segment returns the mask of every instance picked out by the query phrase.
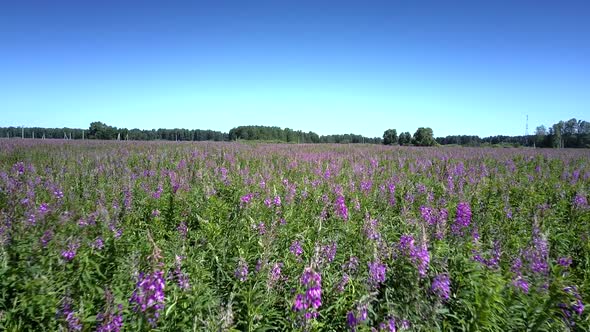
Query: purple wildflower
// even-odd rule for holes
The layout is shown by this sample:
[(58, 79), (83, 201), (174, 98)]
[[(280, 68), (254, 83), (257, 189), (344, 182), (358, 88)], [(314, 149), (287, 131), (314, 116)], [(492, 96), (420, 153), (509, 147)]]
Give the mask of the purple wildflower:
[(588, 202), (586, 196), (581, 194), (577, 194), (574, 198), (574, 206), (578, 209), (587, 209), (588, 207)]
[(94, 242), (92, 246), (97, 249), (100, 250), (104, 247), (104, 242), (102, 238), (100, 237), (98, 237)]
[(338, 194), (334, 206), (335, 210), (335, 214), (344, 220), (348, 220), (349, 216), (348, 209), (345, 203), (344, 195)]
[(518, 276), (513, 280), (512, 284), (517, 288), (520, 289), (523, 293), (528, 294), (529, 290), (529, 284), (522, 276)]
[(358, 321), (354, 313), (354, 311), (349, 311), (347, 314), (347, 324), (349, 328), (351, 328), (352, 331), (355, 331), (358, 324)]
[(321, 263), (329, 263), (333, 261), (335, 257), (337, 248), (336, 242), (332, 242), (331, 244), (327, 245), (321, 247), (321, 251), (322, 255)]
[(378, 287), (381, 283), (385, 282), (386, 276), (386, 265), (382, 264), (380, 261), (370, 262), (368, 263), (369, 273), (368, 284), (374, 287)]
[(300, 281), (301, 285), (306, 287), (304, 294), (297, 294), (293, 306), (293, 310), (297, 312), (305, 311), (304, 318), (307, 321), (316, 318), (318, 314), (317, 310), (318, 310), (322, 303), (321, 298), (322, 293), (321, 282), (321, 275), (310, 268), (306, 268), (301, 276)]
[(370, 240), (380, 240), (381, 236), (378, 229), (378, 220), (374, 219), (367, 218), (364, 223), (363, 228), (366, 237)]
[(557, 262), (560, 266), (567, 267), (569, 267), (572, 263), (572, 258), (570, 257), (560, 257)]
[(393, 318), (391, 318), (384, 322), (379, 325), (379, 331), (382, 332), (395, 332), (397, 331), (396, 326), (396, 320)]
[(422, 206), (420, 208), (420, 212), (422, 217), (427, 223), (431, 225), (435, 225), (437, 222), (437, 218), (432, 207)]
[(73, 331), (81, 331), (82, 329), (82, 324), (80, 320), (77, 316), (73, 311), (71, 307), (71, 301), (70, 299), (66, 299), (63, 305), (62, 311), (62, 315), (64, 316), (66, 321), (68, 325), (68, 330)]
[(299, 241), (294, 241), (291, 245), (289, 250), (290, 250), (291, 253), (298, 257), (303, 253), (303, 250)]
[(339, 283), (337, 284), (336, 288), (338, 292), (343, 292), (347, 284), (349, 283), (350, 279), (349, 275), (345, 273)]
[(240, 198), (241, 206), (244, 207), (248, 205), (251, 201), (254, 195), (253, 193), (250, 193), (245, 195)]
[(258, 231), (259, 235), (264, 235), (266, 232), (266, 228), (264, 223), (262, 222), (260, 222), (256, 227), (256, 228)]
[(273, 200), (273, 204), (277, 207), (281, 206), (281, 200), (280, 196), (276, 195), (278, 196), (275, 196)]
[(247, 278), (249, 272), (248, 271), (248, 266), (247, 262), (243, 259), (239, 259), (238, 265), (235, 271), (235, 275), (238, 280), (242, 282), (244, 282)]
[(41, 205), (40, 205), (38, 210), (40, 214), (44, 214), (48, 212), (49, 212), (49, 205), (46, 203), (41, 203)]
[(40, 243), (43, 248), (46, 248), (48, 244), (51, 240), (52, 239), (54, 234), (52, 230), (50, 229), (48, 230), (46, 230), (40, 239)]
[(155, 327), (161, 312), (164, 308), (165, 302), (165, 280), (163, 271), (158, 270), (151, 274), (146, 274), (140, 273), (135, 291), (133, 293), (130, 302), (135, 305), (134, 311), (143, 313), (151, 325)]
[(119, 304), (116, 311), (108, 311), (105, 313), (99, 313), (97, 316), (97, 320), (99, 324), (96, 331), (99, 332), (120, 332), (123, 325), (122, 306), (123, 305)]
[(437, 295), (440, 299), (444, 301), (449, 299), (450, 291), (450, 281), (448, 275), (444, 274), (439, 274), (433, 279), (431, 287), (432, 292)]
[(281, 279), (281, 269), (283, 265), (284, 264), (280, 262), (276, 262), (272, 267), (270, 271), (269, 280), (269, 282), (271, 285), (275, 283)]
[(190, 288), (190, 284), (188, 275), (182, 271), (182, 261), (183, 257), (177, 255), (176, 258), (175, 269), (173, 273), (173, 278), (177, 283), (180, 289), (185, 290), (189, 289)]
[(430, 256), (427, 248), (426, 245), (422, 245), (415, 253), (415, 260), (417, 265), (418, 271), (421, 277), (425, 277), (426, 275), (426, 271), (427, 271), (430, 260)]
[(470, 225), (471, 221), (471, 216), (472, 216), (470, 207), (468, 202), (460, 202), (457, 207), (455, 222), (452, 226), (452, 230), (455, 235), (460, 235), (462, 230)]
[(188, 229), (187, 224), (183, 221), (181, 221), (177, 228), (177, 230), (182, 238), (185, 239), (186, 239), (188, 233)]
[(61, 253), (62, 258), (64, 258), (64, 260), (68, 262), (73, 260), (77, 254), (77, 250), (80, 246), (78, 242), (71, 242), (66, 250), (63, 250)]
[(356, 272), (357, 269), (359, 265), (359, 261), (357, 257), (355, 256), (351, 256), (347, 262), (343, 264), (342, 268), (352, 273)]

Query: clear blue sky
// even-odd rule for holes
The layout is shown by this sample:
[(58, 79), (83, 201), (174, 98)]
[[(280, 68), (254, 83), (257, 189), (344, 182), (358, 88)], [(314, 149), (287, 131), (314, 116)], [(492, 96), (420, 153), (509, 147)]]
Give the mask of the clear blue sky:
[(590, 121), (590, 2), (528, 0), (460, 1), (308, 1), (304, 0), (234, 1), (40, 1), (14, 0), (0, 4), (0, 126), (14, 125), (85, 128), (96, 119), (117, 127), (138, 128), (194, 128), (227, 131), (236, 125), (259, 124), (314, 131), (320, 134), (351, 133), (380, 137), (386, 128), (414, 132), (418, 126), (431, 126), (436, 137), (450, 134), (517, 135), (525, 133), (525, 116), (529, 114), (529, 133), (539, 124), (547, 125), (574, 117)]

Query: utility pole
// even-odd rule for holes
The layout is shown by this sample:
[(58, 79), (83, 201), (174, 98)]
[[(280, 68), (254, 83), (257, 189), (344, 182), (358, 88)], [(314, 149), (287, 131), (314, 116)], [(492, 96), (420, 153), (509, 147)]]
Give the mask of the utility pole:
[(84, 140), (84, 136), (85, 132), (83, 129), (82, 134), (82, 140)]
[(525, 146), (528, 145), (528, 113), (526, 116), (525, 133)]

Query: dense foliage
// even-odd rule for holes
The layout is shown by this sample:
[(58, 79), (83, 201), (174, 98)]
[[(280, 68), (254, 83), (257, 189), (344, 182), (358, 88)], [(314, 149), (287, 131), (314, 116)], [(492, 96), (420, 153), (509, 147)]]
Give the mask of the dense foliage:
[(574, 118), (566, 121), (560, 121), (552, 126), (547, 130), (545, 126), (538, 126), (533, 135), (514, 136), (498, 135), (483, 138), (473, 135), (452, 135), (436, 138), (437, 143), (442, 145), (453, 144), (467, 146), (479, 146), (500, 145), (502, 144), (514, 146), (523, 146), (549, 148), (590, 148), (590, 123), (583, 120), (577, 120)]
[(57, 128), (48, 128), (0, 127), (0, 138), (7, 138), (23, 137), (28, 138), (67, 139), (132, 140), (204, 141), (232, 141), (241, 140), (298, 143), (340, 143), (344, 144), (357, 143), (370, 144), (427, 146), (442, 145), (458, 145), (474, 147), (485, 146), (507, 146), (518, 147), (523, 146), (549, 148), (590, 148), (590, 123), (583, 120), (574, 119), (560, 121), (547, 129), (543, 126), (537, 127), (534, 135), (518, 136), (497, 135), (481, 138), (475, 135), (450, 135), (434, 139), (433, 130), (429, 128), (421, 127), (412, 135), (408, 132), (399, 133), (399, 137), (396, 129), (388, 129), (384, 132), (383, 137), (365, 137), (361, 135), (349, 134), (319, 135), (313, 132), (306, 132), (273, 126), (241, 126), (233, 128), (227, 133), (212, 130), (166, 129), (149, 130), (118, 128), (99, 122), (91, 122), (89, 129)]
[(588, 200), (590, 184), (590, 153), (586, 150), (539, 150), (320, 145), (74, 141), (0, 140), (0, 331), (128, 331), (153, 330), (170, 331), (220, 330), (401, 331), (561, 331), (590, 329), (590, 318), (584, 306), (590, 299), (590, 215)]

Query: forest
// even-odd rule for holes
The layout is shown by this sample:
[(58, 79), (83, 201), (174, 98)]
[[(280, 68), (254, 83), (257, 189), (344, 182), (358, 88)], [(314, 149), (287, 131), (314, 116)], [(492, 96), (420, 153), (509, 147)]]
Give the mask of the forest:
[(0, 127), (0, 138), (72, 139), (126, 140), (141, 141), (161, 140), (168, 141), (233, 141), (237, 140), (252, 141), (264, 141), (278, 143), (322, 143), (355, 144), (411, 145), (416, 146), (454, 145), (474, 147), (485, 146), (556, 148), (590, 148), (590, 122), (573, 118), (566, 121), (560, 121), (548, 127), (542, 125), (538, 126), (533, 134), (512, 136), (504, 135), (497, 135), (485, 137), (474, 135), (450, 135), (443, 137), (434, 137), (433, 129), (426, 127), (419, 127), (413, 135), (408, 132), (397, 133), (397, 129), (386, 129), (382, 137), (367, 137), (357, 134), (340, 134), (320, 135), (311, 131), (307, 132), (275, 126), (247, 125), (233, 128), (226, 133), (220, 131), (196, 129), (136, 129), (118, 128), (98, 121), (92, 122), (88, 129), (74, 128), (9, 127)]

